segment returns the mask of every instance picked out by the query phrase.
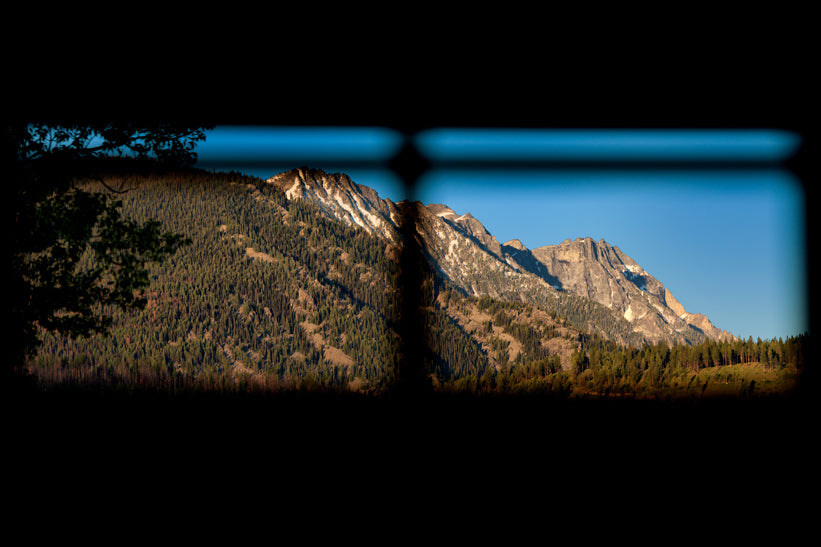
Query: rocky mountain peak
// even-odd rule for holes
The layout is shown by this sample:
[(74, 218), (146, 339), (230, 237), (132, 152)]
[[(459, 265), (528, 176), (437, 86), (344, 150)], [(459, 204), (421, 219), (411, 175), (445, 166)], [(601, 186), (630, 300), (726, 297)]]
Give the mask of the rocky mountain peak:
[(461, 226), (464, 233), (475, 240), (495, 256), (502, 259), (503, 257), (501, 246), (497, 239), (488, 231), (482, 223), (468, 212), (464, 215), (456, 219), (456, 223)]
[(283, 191), (289, 200), (300, 199), (307, 199), (315, 203), (323, 213), (332, 218), (360, 227), (378, 235), (386, 237), (392, 241), (398, 241), (398, 210), (396, 205), (389, 200), (383, 199), (372, 188), (355, 183), (348, 175), (339, 173), (326, 173), (319, 169), (301, 167), (275, 175), (266, 181)]
[(559, 244), (534, 249), (532, 253), (536, 260), (543, 264), (548, 274), (557, 280), (563, 289), (594, 300), (621, 314), (633, 327), (650, 341), (671, 340), (699, 341), (704, 338), (722, 339), (729, 334), (716, 329), (704, 315), (687, 313), (682, 305), (663, 284), (617, 247), (609, 244), (603, 239), (597, 242), (591, 238), (585, 237), (572, 240), (568, 239)]
[[(509, 241), (502, 244), (503, 248), (509, 248), (510, 250), (521, 251), (527, 251), (527, 249), (522, 242), (518, 239), (514, 239)], [(508, 249), (505, 250), (509, 252)]]
[(446, 205), (442, 204), (430, 204), (426, 206), (429, 212), (435, 215), (442, 217), (454, 217), (454, 218), (458, 216), (455, 211)]

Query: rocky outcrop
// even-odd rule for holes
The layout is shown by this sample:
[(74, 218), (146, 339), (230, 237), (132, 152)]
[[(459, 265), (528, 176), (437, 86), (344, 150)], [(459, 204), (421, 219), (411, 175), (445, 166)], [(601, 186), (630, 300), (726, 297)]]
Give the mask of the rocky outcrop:
[(706, 337), (718, 340), (733, 336), (714, 327), (706, 317), (700, 314), (690, 314), (664, 285), (618, 248), (602, 240), (596, 242), (590, 237), (564, 241), (558, 245), (539, 247), (531, 253), (561, 285), (563, 289), (594, 300), (618, 312), (633, 325), (634, 329), (652, 342), (679, 340), (698, 342)]
[(371, 188), (353, 182), (348, 175), (338, 173), (328, 174), (321, 170), (302, 167), (278, 174), (266, 181), (284, 192), (289, 200), (298, 199), (307, 199), (317, 204), (320, 209), (330, 217), (338, 219), (394, 241), (398, 241), (398, 207), (388, 199), (383, 199)]

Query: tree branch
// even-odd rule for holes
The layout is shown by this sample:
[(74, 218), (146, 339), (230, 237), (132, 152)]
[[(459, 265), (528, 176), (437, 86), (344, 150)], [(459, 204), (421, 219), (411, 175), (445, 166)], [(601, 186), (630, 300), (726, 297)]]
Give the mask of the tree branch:
[(97, 176), (93, 176), (89, 177), (96, 181), (103, 185), (109, 192), (116, 194), (124, 194), (128, 192), (130, 188), (119, 190), (113, 188), (106, 183), (103, 178)]

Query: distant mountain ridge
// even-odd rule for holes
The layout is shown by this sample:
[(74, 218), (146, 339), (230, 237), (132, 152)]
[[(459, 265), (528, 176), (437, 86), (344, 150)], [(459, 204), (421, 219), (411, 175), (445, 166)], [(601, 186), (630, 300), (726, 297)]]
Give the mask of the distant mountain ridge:
[(430, 262), (443, 278), (469, 296), (488, 296), (509, 301), (520, 301), (551, 309), (579, 305), (572, 297), (580, 297), (596, 303), (596, 318), (591, 318), (585, 327), (608, 338), (625, 343), (631, 341), (622, 332), (631, 331), (647, 342), (673, 342), (696, 343), (705, 339), (733, 340), (733, 335), (714, 326), (705, 315), (689, 313), (663, 284), (617, 247), (601, 239), (598, 243), (587, 236), (529, 250), (517, 239), (500, 244), (481, 222), (469, 213), (459, 214), (447, 205), (403, 201), (396, 203), (379, 197), (373, 189), (353, 182), (347, 175), (302, 167), (275, 175), (266, 181), (283, 191), (289, 200), (304, 199), (314, 202), (325, 215), (368, 231), (397, 244), (401, 241), (398, 222), (405, 207), (415, 208), (417, 238)]

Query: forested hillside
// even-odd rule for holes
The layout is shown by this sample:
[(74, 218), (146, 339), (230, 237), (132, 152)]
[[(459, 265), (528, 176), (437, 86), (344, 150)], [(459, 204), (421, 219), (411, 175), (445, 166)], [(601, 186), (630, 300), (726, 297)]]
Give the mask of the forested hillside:
[[(74, 340), (48, 333), (43, 335), (43, 347), (29, 365), (45, 386), (76, 385), (90, 388), (184, 390), (228, 392), (249, 390), (340, 389), (369, 393), (385, 391), (394, 380), (398, 344), (396, 298), (397, 248), (369, 233), (326, 218), (310, 202), (289, 202), (282, 192), (256, 178), (236, 174), (211, 174), (199, 171), (184, 171), (173, 176), (127, 181), (109, 181), (111, 186), (133, 188), (119, 198), (125, 215), (136, 220), (159, 219), (165, 229), (186, 235), (192, 242), (163, 264), (153, 266), (147, 306), (143, 310), (127, 313), (111, 311), (115, 320), (109, 334)], [(425, 311), (430, 328), (428, 368), (445, 375), (483, 372), (486, 362), (477, 345), (439, 310)]]
[[(44, 332), (42, 348), (28, 365), (45, 389), (65, 388), (217, 393), (322, 390), (380, 393), (394, 385), (400, 336), (397, 313), (399, 248), (388, 240), (325, 216), (308, 200), (288, 201), (283, 191), (256, 178), (238, 174), (188, 170), (169, 175), (108, 182), (109, 186), (133, 188), (119, 196), (125, 216), (141, 221), (157, 218), (165, 229), (184, 235), (191, 242), (165, 262), (153, 265), (145, 309), (128, 312), (109, 311), (115, 319), (109, 333), (76, 340)], [(468, 297), (434, 274), (432, 268), (425, 273), (419, 314), (426, 326), (425, 366), (433, 385), (443, 392), (494, 393), (537, 393), (563, 397), (580, 394), (645, 396), (717, 393), (737, 395), (783, 390), (792, 386), (804, 361), (804, 337), (770, 341), (703, 342), (692, 346), (643, 345), (622, 334), (632, 345), (623, 346), (582, 329), (603, 306), (580, 297), (565, 296), (551, 306)]]
[(157, 218), (165, 228), (190, 237), (191, 243), (166, 262), (153, 267), (147, 307), (139, 312), (116, 315), (110, 334), (73, 341), (45, 334), (43, 348), (33, 364), (44, 383), (67, 381), (129, 388), (142, 385), (213, 390), (275, 389), (317, 384), (375, 389), (390, 382), (394, 361), (395, 334), (391, 330), (395, 268), (384, 243), (365, 233), (322, 218), (308, 203), (288, 203), (280, 192), (257, 190), (261, 181), (233, 173), (224, 176), (189, 170), (172, 177), (122, 183), (137, 186), (120, 197), (126, 215), (138, 220)]

